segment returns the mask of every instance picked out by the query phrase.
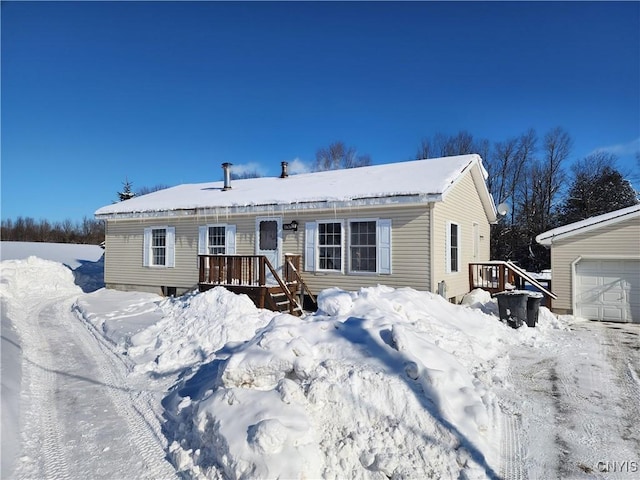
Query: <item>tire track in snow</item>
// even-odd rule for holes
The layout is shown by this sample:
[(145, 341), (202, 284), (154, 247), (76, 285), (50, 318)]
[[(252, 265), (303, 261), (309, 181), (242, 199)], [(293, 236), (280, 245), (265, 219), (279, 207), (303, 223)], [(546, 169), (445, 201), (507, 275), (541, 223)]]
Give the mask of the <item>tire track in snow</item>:
[(31, 319), (40, 320), (40, 311), (32, 307), (26, 310), (20, 326), (30, 326), (30, 328), (21, 328), (21, 334), (24, 363), (23, 367), (25, 374), (21, 397), (29, 407), (30, 415), (25, 419), (22, 437), (23, 455), (16, 466), (16, 478), (41, 477), (45, 479), (70, 479), (67, 454), (63, 448), (62, 434), (56, 409), (51, 407), (51, 401), (57, 390), (55, 374), (41, 365), (51, 365), (52, 354), (37, 321), (34, 327), (31, 323)]
[[(637, 397), (634, 403), (626, 368), (630, 350), (619, 343), (620, 334), (614, 331), (606, 324), (595, 322), (577, 324), (571, 332), (573, 347), (559, 355), (550, 376), (556, 416), (555, 427), (558, 450), (558, 476), (562, 478), (597, 474), (603, 461), (622, 459), (634, 460), (637, 456), (629, 448), (629, 443), (637, 429), (640, 418)], [(607, 404), (609, 415), (602, 415), (601, 404)], [(637, 433), (635, 433), (636, 447), (640, 445)], [(575, 361), (577, 355), (583, 361)]]
[(151, 392), (129, 386), (127, 377), (128, 371), (127, 367), (113, 346), (106, 341), (103, 336), (96, 334), (95, 329), (82, 319), (80, 315), (74, 312), (69, 314), (71, 318), (71, 327), (88, 354), (105, 361), (97, 362), (98, 370), (103, 382), (111, 387), (106, 390), (117, 411), (124, 419), (128, 425), (129, 439), (145, 466), (144, 478), (155, 479), (176, 478), (175, 470), (166, 459), (166, 440), (161, 433), (161, 425), (158, 417), (152, 406), (159, 401)]
[[(500, 472), (500, 477), (505, 480), (528, 480), (527, 471), (525, 465), (525, 458), (526, 454), (523, 443), (524, 435), (522, 421), (522, 413), (518, 408), (516, 402), (502, 398), (499, 401), (501, 415), (500, 416), (500, 428), (501, 434), (500, 455), (501, 459)], [(511, 374), (508, 374), (506, 378), (507, 383), (513, 384)]]
[(636, 452), (640, 452), (640, 434), (637, 429), (640, 422), (640, 379), (638, 374), (640, 370), (640, 329), (634, 326), (607, 324), (603, 324), (607, 340), (611, 347), (607, 349), (607, 354), (615, 368), (617, 374), (615, 380), (620, 390), (619, 403), (624, 412), (623, 416), (625, 423), (620, 433), (624, 439), (634, 443)]
[(20, 330), (22, 339), (24, 368), (22, 397), (24, 406), (21, 413), (25, 417), (21, 446), (22, 456), (16, 464), (15, 478), (30, 478), (63, 480), (79, 478), (106, 479), (118, 478), (161, 479), (176, 478), (176, 472), (167, 460), (158, 416), (153, 412), (153, 406), (160, 401), (151, 392), (136, 391), (127, 384), (125, 364), (110, 350), (105, 348), (77, 317), (71, 309), (76, 294), (52, 299), (32, 299), (32, 307), (21, 311)]
[(504, 411), (501, 418), (501, 430), (502, 434), (501, 447), (501, 456), (502, 460), (501, 464), (500, 473), (501, 478), (505, 480), (525, 480), (528, 478), (526, 470), (524, 466), (524, 458), (525, 454), (522, 443), (522, 423), (520, 414), (510, 414)]

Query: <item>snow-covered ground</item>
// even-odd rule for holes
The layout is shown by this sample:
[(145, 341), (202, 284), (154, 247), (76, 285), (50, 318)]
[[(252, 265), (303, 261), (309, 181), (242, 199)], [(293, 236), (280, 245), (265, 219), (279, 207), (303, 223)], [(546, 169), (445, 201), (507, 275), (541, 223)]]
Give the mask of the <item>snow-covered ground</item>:
[[(513, 329), (498, 321), (496, 303), (483, 291), (475, 291), (458, 307), (437, 296), (409, 289), (367, 288), (353, 293), (331, 288), (319, 294), (320, 310), (303, 318), (257, 309), (249, 299), (219, 288), (176, 298), (100, 289), (99, 257), (91, 261), (76, 253), (66, 259), (54, 245), (31, 257), (26, 243), (23, 252), (6, 256), (2, 245), (0, 295), (2, 310), (2, 478), (398, 478), (637, 478), (640, 473), (640, 335), (638, 325), (599, 324), (570, 317), (558, 318), (542, 307), (538, 327)], [(71, 272), (83, 268), (97, 276)]]

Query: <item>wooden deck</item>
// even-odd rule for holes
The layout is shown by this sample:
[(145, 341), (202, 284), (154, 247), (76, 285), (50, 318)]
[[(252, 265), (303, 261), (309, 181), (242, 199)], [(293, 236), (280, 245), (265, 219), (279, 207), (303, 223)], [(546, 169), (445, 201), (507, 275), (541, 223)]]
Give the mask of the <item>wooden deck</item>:
[(288, 312), (294, 315), (302, 315), (305, 298), (312, 308), (317, 308), (316, 300), (299, 273), (301, 256), (286, 254), (283, 269), (283, 277), (281, 277), (266, 257), (261, 255), (199, 255), (199, 291), (205, 291), (220, 285), (235, 293), (248, 295), (259, 308), (267, 308), (274, 311)]
[(469, 278), (470, 290), (477, 288), (483, 289), (492, 294), (511, 289), (521, 290), (525, 290), (525, 284), (528, 283), (537, 289), (543, 294), (547, 308), (551, 308), (552, 301), (558, 297), (551, 291), (550, 283), (546, 286), (510, 261), (492, 261), (480, 263), (469, 263)]

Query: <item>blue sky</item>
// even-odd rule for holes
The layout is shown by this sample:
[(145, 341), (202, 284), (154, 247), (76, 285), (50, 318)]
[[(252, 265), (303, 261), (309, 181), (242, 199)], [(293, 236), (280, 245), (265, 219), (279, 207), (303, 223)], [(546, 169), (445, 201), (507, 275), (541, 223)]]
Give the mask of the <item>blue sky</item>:
[(465, 129), (476, 137), (500, 142), (534, 127), (540, 137), (556, 125), (565, 128), (573, 139), (572, 161), (604, 147), (621, 155), (619, 167), (639, 176), (634, 153), (640, 149), (640, 2), (473, 2), (355, 2), (258, 2), (1, 2), (2, 39), (2, 218), (28, 216), (36, 219), (77, 220), (114, 201), (126, 178), (135, 188), (221, 180), (223, 161), (256, 168), (264, 175), (278, 174), (281, 161), (313, 163), (317, 149), (339, 139), (372, 157), (374, 164), (413, 159), (422, 139), (438, 133), (453, 134)]

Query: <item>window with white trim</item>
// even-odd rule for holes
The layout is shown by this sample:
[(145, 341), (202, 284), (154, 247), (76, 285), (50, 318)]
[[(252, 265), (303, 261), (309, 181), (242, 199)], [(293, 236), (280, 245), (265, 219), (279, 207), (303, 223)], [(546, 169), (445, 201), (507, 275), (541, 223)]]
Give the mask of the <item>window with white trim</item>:
[(349, 247), (350, 257), (350, 272), (368, 272), (375, 273), (377, 270), (377, 248), (376, 221), (351, 221), (349, 226), (350, 228), (350, 243)]
[[(345, 272), (345, 263), (349, 273), (368, 273), (391, 274), (391, 219), (351, 219), (346, 221), (339, 220), (310, 222), (305, 223), (305, 250), (304, 267), (306, 271), (322, 271)], [(344, 260), (346, 254), (348, 260)]]
[(460, 271), (460, 227), (458, 224), (451, 222), (447, 222), (446, 243), (446, 259), (447, 263), (446, 268), (446, 273), (455, 273)]
[(198, 253), (201, 255), (230, 255), (235, 254), (235, 225), (221, 224), (212, 224), (199, 227), (199, 232)]
[(151, 254), (152, 264), (158, 266), (166, 266), (166, 229), (152, 229), (151, 235), (152, 239)]
[(212, 226), (208, 228), (208, 254), (217, 254), (222, 255), (226, 253), (226, 228), (223, 226)]
[(318, 269), (323, 270), (342, 271), (342, 222), (318, 222)]
[(144, 239), (143, 266), (154, 267), (174, 267), (175, 257), (175, 227), (170, 227), (149, 227), (144, 229)]

